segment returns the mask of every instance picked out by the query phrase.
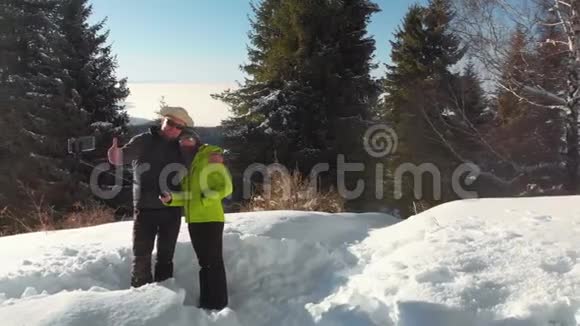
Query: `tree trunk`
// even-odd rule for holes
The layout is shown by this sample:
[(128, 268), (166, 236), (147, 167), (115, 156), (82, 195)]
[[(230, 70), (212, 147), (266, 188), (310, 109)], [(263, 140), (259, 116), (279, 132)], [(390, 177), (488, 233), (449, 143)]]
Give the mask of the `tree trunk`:
[(571, 51), (570, 52), (570, 72), (568, 78), (568, 91), (567, 106), (568, 110), (566, 120), (566, 139), (567, 145), (566, 162), (566, 166), (568, 177), (566, 188), (571, 194), (576, 194), (577, 190), (579, 156), (578, 115), (580, 108), (580, 14), (580, 1), (572, 1), (571, 26), (573, 35), (569, 35)]
[(565, 187), (570, 194), (576, 194), (577, 190), (579, 157), (578, 134), (578, 108), (579, 104), (576, 100), (567, 116), (566, 121), (566, 140), (567, 146), (566, 159), (567, 179)]

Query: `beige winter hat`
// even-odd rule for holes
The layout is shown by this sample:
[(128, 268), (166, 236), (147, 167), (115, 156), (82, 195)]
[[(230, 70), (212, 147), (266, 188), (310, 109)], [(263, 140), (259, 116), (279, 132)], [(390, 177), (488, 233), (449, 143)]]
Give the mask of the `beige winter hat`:
[(157, 112), (156, 113), (162, 116), (167, 117), (171, 117), (176, 118), (185, 122), (187, 127), (193, 128), (194, 126), (194, 122), (193, 120), (185, 109), (181, 107), (174, 107), (166, 106), (164, 107), (163, 107)]

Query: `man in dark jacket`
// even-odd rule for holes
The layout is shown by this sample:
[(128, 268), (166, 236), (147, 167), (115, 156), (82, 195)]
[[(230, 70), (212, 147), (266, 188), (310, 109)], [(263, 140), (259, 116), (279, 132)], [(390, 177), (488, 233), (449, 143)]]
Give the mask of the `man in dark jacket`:
[[(178, 138), (184, 128), (193, 127), (193, 121), (185, 109), (178, 107), (164, 107), (159, 113), (163, 118), (161, 126), (151, 127), (149, 131), (135, 136), (124, 147), (118, 147), (117, 139), (113, 139), (113, 143), (108, 152), (109, 162), (114, 165), (132, 164), (134, 181), (133, 188), (134, 219), (133, 234), (133, 253), (134, 257), (131, 275), (131, 286), (138, 287), (154, 281), (159, 282), (173, 277), (173, 258), (181, 221), (182, 212), (180, 208), (174, 207), (166, 207), (159, 199), (160, 194), (169, 191), (178, 191), (180, 181), (172, 171), (177, 171), (176, 167), (185, 165), (179, 147)], [(157, 253), (154, 277), (152, 273), (151, 260), (155, 242), (157, 237)]]

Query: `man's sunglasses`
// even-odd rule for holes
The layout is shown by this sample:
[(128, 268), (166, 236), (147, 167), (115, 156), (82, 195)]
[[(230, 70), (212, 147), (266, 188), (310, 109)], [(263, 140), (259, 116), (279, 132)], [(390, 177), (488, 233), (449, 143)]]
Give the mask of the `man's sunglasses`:
[(185, 126), (180, 124), (170, 119), (167, 119), (166, 124), (171, 127), (181, 130), (185, 129), (187, 127)]

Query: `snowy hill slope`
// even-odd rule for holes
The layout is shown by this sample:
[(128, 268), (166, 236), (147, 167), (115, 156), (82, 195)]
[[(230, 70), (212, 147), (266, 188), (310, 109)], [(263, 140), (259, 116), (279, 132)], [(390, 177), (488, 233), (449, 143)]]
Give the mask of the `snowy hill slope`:
[(335, 314), (337, 307), (357, 307), (358, 314), (369, 318), (377, 325), (429, 325), (436, 326), (491, 325), (518, 326), (523, 325), (576, 326), (580, 320), (580, 266), (577, 261), (580, 256), (580, 197), (554, 197), (547, 198), (465, 200), (439, 206), (396, 225), (375, 231), (361, 244), (353, 246), (351, 250), (359, 260), (360, 271), (350, 277), (348, 283), (318, 304), (309, 306), (309, 310), (321, 318)]
[(29, 234), (0, 238), (0, 325), (9, 325), (356, 325), (442, 326), (487, 325), (519, 326), (524, 325), (568, 326), (578, 325), (580, 298), (580, 197), (554, 197), (547, 198), (466, 200), (440, 206), (401, 222), (382, 214), (334, 214), (287, 211), (229, 214), (224, 239), (224, 251), (230, 291), (230, 307), (218, 313), (207, 313), (194, 307), (198, 291), (196, 261), (184, 226), (181, 233), (175, 257), (176, 269), (175, 280), (129, 290), (131, 222), (123, 222), (76, 230)]

